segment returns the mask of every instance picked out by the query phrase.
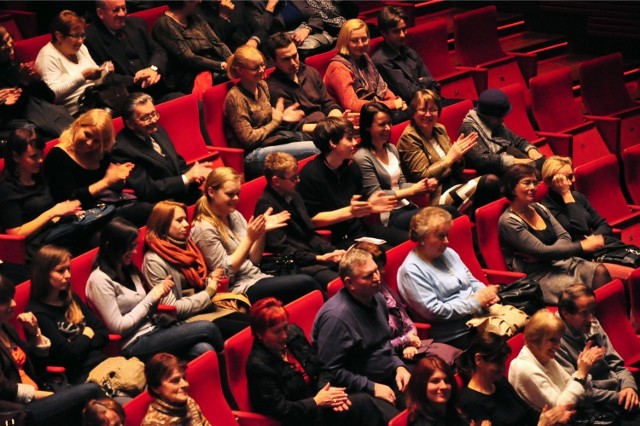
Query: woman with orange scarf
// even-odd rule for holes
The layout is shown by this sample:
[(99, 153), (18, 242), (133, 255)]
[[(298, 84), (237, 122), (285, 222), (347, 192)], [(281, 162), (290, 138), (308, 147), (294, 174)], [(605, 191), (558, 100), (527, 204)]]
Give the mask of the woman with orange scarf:
[(148, 249), (145, 255), (142, 270), (150, 285), (154, 286), (163, 282), (170, 275), (175, 283), (172, 291), (160, 302), (165, 305), (175, 306), (177, 319), (187, 321), (207, 319), (214, 321), (225, 339), (248, 326), (248, 314), (233, 311), (215, 306), (211, 300), (218, 290), (218, 286), (223, 273), (222, 268), (209, 272), (202, 254), (193, 241), (188, 238), (189, 223), (187, 222), (186, 205), (172, 201), (163, 201), (155, 204), (147, 224), (147, 233), (145, 239)]

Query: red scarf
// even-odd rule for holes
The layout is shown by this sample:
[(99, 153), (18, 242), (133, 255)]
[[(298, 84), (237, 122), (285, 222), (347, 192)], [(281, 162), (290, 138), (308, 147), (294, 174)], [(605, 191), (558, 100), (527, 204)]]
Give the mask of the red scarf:
[(165, 260), (178, 267), (191, 286), (197, 289), (201, 289), (205, 286), (207, 275), (207, 267), (203, 255), (191, 239), (187, 239), (187, 243), (186, 248), (182, 248), (168, 241), (158, 238), (154, 238), (147, 241), (151, 250), (152, 250)]

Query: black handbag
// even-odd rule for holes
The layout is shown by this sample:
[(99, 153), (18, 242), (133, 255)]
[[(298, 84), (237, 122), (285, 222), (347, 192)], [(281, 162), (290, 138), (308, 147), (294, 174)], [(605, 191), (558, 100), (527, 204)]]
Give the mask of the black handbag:
[(615, 238), (609, 236), (605, 236), (605, 247), (594, 254), (593, 258), (596, 262), (617, 264), (634, 268), (640, 267), (640, 248), (633, 245), (626, 244)]
[(85, 91), (78, 100), (79, 108), (79, 112), (83, 113), (93, 108), (106, 109), (115, 117), (120, 115), (125, 100), (129, 94), (127, 87), (122, 83), (117, 83), (113, 84), (109, 84), (93, 85), (86, 88)]
[(535, 280), (527, 277), (524, 277), (507, 286), (501, 287), (498, 295), (500, 298), (500, 303), (504, 305), (511, 305), (531, 316), (537, 311), (546, 307), (543, 297), (543, 293), (539, 283)]
[(576, 415), (569, 421), (568, 425), (573, 426), (616, 426), (621, 424), (619, 414), (602, 405), (594, 405), (592, 406), (578, 407)]

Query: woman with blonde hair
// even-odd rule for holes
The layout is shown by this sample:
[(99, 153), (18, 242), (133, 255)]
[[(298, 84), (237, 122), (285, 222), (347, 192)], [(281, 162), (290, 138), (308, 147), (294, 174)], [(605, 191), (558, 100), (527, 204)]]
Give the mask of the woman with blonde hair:
[(383, 103), (392, 110), (393, 122), (397, 123), (408, 119), (407, 106), (405, 102), (391, 91), (373, 63), (368, 53), (369, 49), (370, 34), (366, 23), (359, 19), (350, 19), (343, 24), (337, 39), (336, 47), (338, 54), (330, 60), (329, 64), (324, 76), (324, 80), (328, 93), (344, 108), (358, 113), (366, 103), (374, 100)]
[(151, 286), (161, 285), (167, 276), (171, 276), (175, 284), (170, 293), (161, 300), (162, 305), (176, 306), (177, 319), (191, 321), (201, 319), (214, 321), (225, 340), (248, 326), (249, 315), (214, 306), (211, 299), (217, 294), (220, 280), (222, 276), (222, 269), (208, 270), (203, 254), (188, 236), (189, 224), (187, 220), (186, 205), (173, 201), (161, 201), (155, 205), (147, 223), (147, 231), (145, 239), (148, 249), (144, 257), (142, 271)]
[(108, 333), (104, 326), (71, 288), (71, 279), (70, 268), (71, 254), (65, 249), (51, 245), (46, 245), (37, 252), (33, 260), (30, 293), (30, 301), (27, 309), (35, 314), (42, 332), (52, 343), (47, 360), (49, 364), (65, 367), (67, 377), (73, 383), (82, 383), (90, 371), (107, 357), (101, 350), (108, 343)]
[(128, 176), (134, 167), (133, 163), (116, 164), (110, 161), (109, 152), (116, 140), (111, 115), (106, 111), (99, 109), (92, 109), (81, 115), (61, 134), (60, 143), (51, 149), (44, 162), (44, 173), (53, 197), (58, 202), (73, 199), (80, 200), (83, 209), (90, 209), (113, 203), (116, 207), (114, 215), (124, 217), (133, 222), (138, 226), (143, 226), (152, 208), (151, 203), (135, 202), (135, 197), (122, 193)]
[(262, 175), (264, 160), (270, 152), (288, 152), (299, 160), (319, 152), (311, 140), (305, 140), (305, 134), (300, 132), (278, 132), (279, 126), (300, 121), (304, 115), (297, 102), (285, 108), (283, 99), (272, 100), (265, 79), (266, 64), (264, 56), (257, 48), (244, 44), (227, 61), (227, 73), (231, 79), (241, 79), (227, 94), (224, 105), (224, 125), (226, 137), (230, 144), (245, 149), (245, 172), (248, 179)]
[(260, 271), (259, 266), (264, 249), (265, 234), (271, 230), (285, 226), (290, 215), (286, 210), (272, 216), (272, 208), (268, 208), (263, 214), (250, 218), (248, 222), (237, 210), (241, 186), (241, 176), (231, 168), (224, 167), (216, 169), (208, 176), (202, 197), (198, 200), (193, 225), (191, 229), (191, 237), (204, 256), (207, 267), (211, 270), (222, 268), (229, 281), (230, 292), (245, 293), (251, 302), (270, 296), (276, 297), (287, 303), (314, 290), (322, 290), (321, 286), (310, 276), (301, 274), (274, 277)]

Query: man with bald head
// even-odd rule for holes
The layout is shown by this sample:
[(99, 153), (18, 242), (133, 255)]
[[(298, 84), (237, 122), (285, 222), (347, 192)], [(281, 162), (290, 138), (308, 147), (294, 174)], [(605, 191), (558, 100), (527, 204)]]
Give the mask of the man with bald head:
[(139, 18), (127, 16), (127, 8), (125, 0), (98, 0), (96, 4), (96, 14), (97, 18), (92, 25), (87, 28), (87, 37), (85, 42), (93, 59), (100, 63), (108, 60), (114, 63), (116, 78), (127, 86), (130, 92), (141, 90), (151, 95), (157, 103), (183, 95), (172, 90), (171, 83), (167, 78), (167, 53), (148, 33), (145, 21)]

